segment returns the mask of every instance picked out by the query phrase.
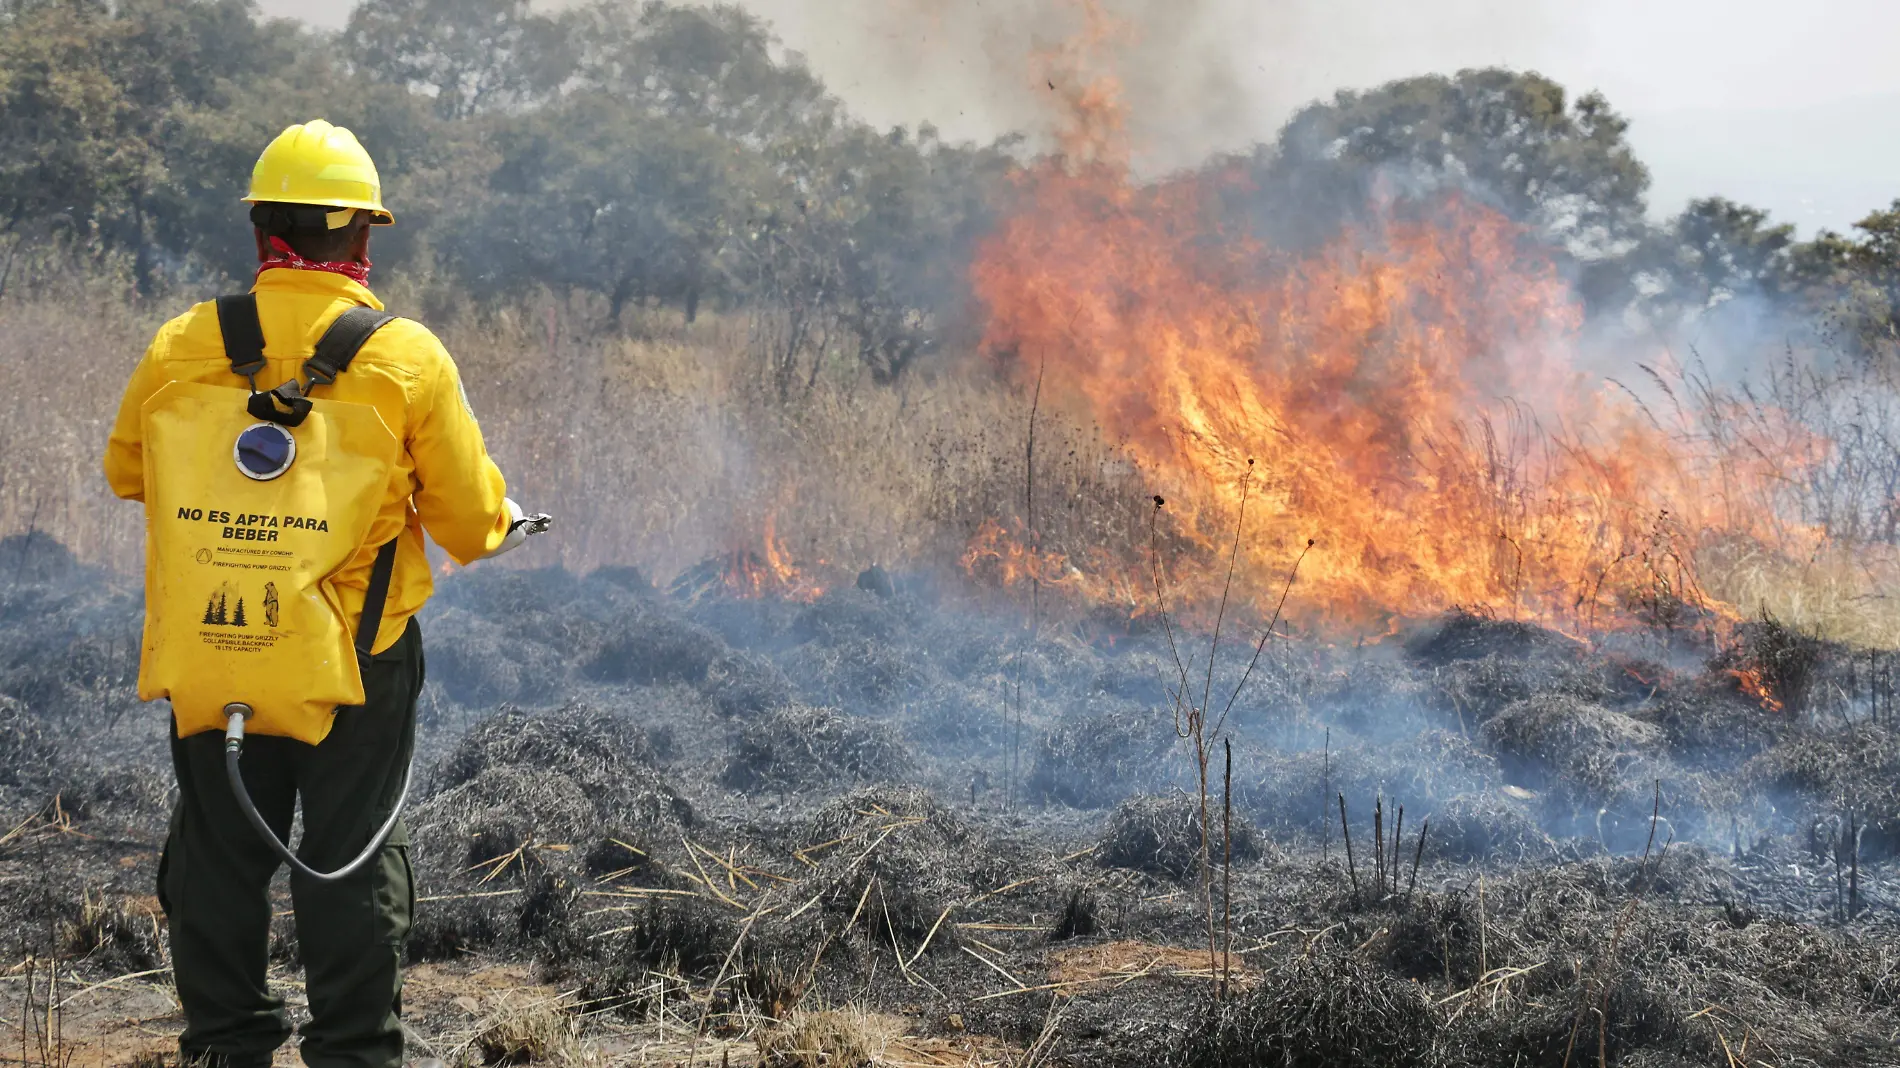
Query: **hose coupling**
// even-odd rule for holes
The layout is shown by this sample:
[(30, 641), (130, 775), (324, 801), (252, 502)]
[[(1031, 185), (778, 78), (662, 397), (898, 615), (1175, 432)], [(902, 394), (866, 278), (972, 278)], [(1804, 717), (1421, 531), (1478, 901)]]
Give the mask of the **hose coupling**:
[(227, 718), (227, 728), (225, 734), (225, 751), (235, 752), (241, 749), (244, 735), (245, 720), (254, 714), (253, 707), (241, 702), (233, 702), (226, 705), (223, 710)]

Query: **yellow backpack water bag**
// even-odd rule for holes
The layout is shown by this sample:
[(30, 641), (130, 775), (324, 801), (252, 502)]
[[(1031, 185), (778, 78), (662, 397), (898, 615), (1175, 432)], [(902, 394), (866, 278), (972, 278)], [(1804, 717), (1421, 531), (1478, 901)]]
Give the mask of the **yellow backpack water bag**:
[(318, 743), (327, 735), (337, 706), (364, 702), (361, 668), (378, 628), (394, 562), (395, 539), (379, 549), (355, 640), (333, 585), (334, 578), (364, 548), (398, 460), (399, 443), (373, 406), (308, 396), (344, 372), (364, 342), (395, 316), (367, 308), (353, 308), (332, 323), (303, 367), (309, 379), (258, 392), (254, 378), (266, 366), (254, 295), (219, 298), (216, 308), (232, 370), (252, 381), (252, 390), (176, 381), (157, 391), (142, 407), (147, 545), (147, 595), (139, 690), (145, 701), (169, 697), (179, 737), (226, 728), (225, 706), (240, 702), (254, 710), (246, 731)]

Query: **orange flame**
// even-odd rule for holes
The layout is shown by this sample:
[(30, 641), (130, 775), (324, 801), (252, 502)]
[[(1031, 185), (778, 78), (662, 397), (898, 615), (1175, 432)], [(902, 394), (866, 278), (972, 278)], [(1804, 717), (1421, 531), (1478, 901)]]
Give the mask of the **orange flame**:
[[(1582, 309), (1542, 245), (1502, 214), (1454, 195), (1400, 210), (1309, 255), (1289, 256), (1222, 232), (1209, 205), (1221, 177), (1195, 176), (1143, 187), (1131, 181), (1122, 152), (1097, 149), (1042, 163), (1021, 175), (1021, 206), (981, 249), (972, 282), (989, 315), (985, 345), (1118, 441), (1170, 502), (1171, 535), (1199, 551), (1200, 561), (1176, 565), (1188, 601), (1218, 598), (1226, 549), (1247, 502), (1240, 561), (1268, 598), (1309, 538), (1317, 541), (1287, 605), (1290, 619), (1378, 628), (1461, 604), (1575, 629), (1626, 617), (1642, 602), (1667, 598), (1734, 615), (1702, 595), (1694, 575), (1698, 549), (1736, 536), (1797, 553), (1819, 535), (1780, 521), (1770, 460), (1815, 450), (1793, 427), (1778, 454), (1712, 442), (1683, 415), (1675, 426), (1578, 370)], [(1127, 584), (1085, 562), (1007, 544), (1001, 526), (985, 526), (965, 562), (987, 561), (1000, 579), (1122, 591)], [(1077, 129), (1095, 137), (1119, 130), (1112, 91), (1079, 95)]]
[(981, 582), (994, 586), (1011, 587), (1033, 582), (1049, 592), (1087, 604), (1119, 607), (1132, 619), (1147, 613), (1150, 599), (1143, 595), (1141, 577), (1118, 567), (1105, 550), (1098, 548), (1090, 550), (1087, 570), (1072, 563), (1065, 553), (1042, 550), (1032, 545), (1019, 522), (1006, 525), (993, 518), (985, 521), (970, 541), (960, 561), (964, 571)]
[(763, 523), (762, 552), (740, 550), (731, 554), (722, 578), (726, 592), (731, 596), (748, 599), (769, 596), (792, 600), (810, 601), (822, 596), (825, 590), (795, 564), (776, 531), (776, 513), (768, 513)]
[(1771, 687), (1767, 683), (1759, 667), (1730, 668), (1728, 674), (1736, 680), (1737, 685), (1741, 692), (1757, 700), (1764, 709), (1773, 712), (1781, 712), (1785, 706), (1774, 694)]

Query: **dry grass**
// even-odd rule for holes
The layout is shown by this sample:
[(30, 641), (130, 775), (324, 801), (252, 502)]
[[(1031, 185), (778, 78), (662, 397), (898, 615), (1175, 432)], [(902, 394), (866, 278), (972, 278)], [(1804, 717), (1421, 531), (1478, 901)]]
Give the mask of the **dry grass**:
[[(1208, 975), (1208, 960), (1205, 948), (1187, 948), (1124, 940), (1095, 945), (1057, 949), (1050, 953), (1049, 982), (1056, 984), (1078, 985), (1150, 975)], [(1245, 963), (1237, 959), (1234, 963), (1235, 975), (1242, 978), (1250, 972)]]
[(512, 1065), (546, 1064), (569, 1068), (584, 1068), (605, 1063), (599, 1053), (582, 1040), (579, 1023), (563, 997), (526, 990), (504, 992), (492, 998), (471, 1034), (453, 1049), (446, 1059), (453, 1064)]
[(878, 1063), (893, 1040), (902, 1034), (901, 1026), (894, 1026), (897, 1022), (853, 1008), (794, 1013), (782, 1026), (763, 1031), (757, 1037), (761, 1065), (767, 1068), (871, 1068)]
[(996, 1068), (1027, 1064), (1022, 1053), (994, 1040), (968, 1036), (961, 1038), (920, 1037), (909, 1033), (912, 1022), (851, 1006), (839, 1009), (794, 1012), (789, 1018), (755, 1033), (759, 1068)]
[[(540, 505), (566, 517), (559, 551), (570, 568), (636, 560), (662, 580), (713, 555), (777, 550), (822, 584), (850, 581), (867, 566), (955, 561), (985, 518), (1015, 514), (1022, 498), (1027, 401), (977, 367), (908, 379), (895, 388), (874, 386), (843, 357), (825, 364), (811, 386), (780, 397), (748, 350), (745, 323), (718, 319), (640, 340), (586, 336), (570, 328), (565, 308), (548, 302), (530, 323), (524, 315), (500, 314), (481, 328), (444, 331), (462, 366), (497, 459)], [(1055, 424), (1045, 412), (1037, 482), (1050, 497), (1083, 502), (1046, 535), (1076, 545), (1133, 544), (1113, 536), (1115, 520), (1136, 522), (1141, 489), (1121, 475), (1120, 461), (1082, 430)]]
[[(818, 356), (813, 373), (781, 397), (741, 315), (708, 315), (690, 327), (659, 313), (626, 336), (600, 334), (592, 309), (548, 296), (497, 310), (449, 300), (416, 279), (379, 279), (392, 307), (427, 319), (456, 355), (491, 448), (523, 503), (559, 516), (558, 534), (514, 566), (636, 564), (661, 583), (707, 559), (749, 553), (796, 567), (803, 590), (849, 584), (867, 566), (955, 568), (988, 518), (1013, 523), (1023, 514), (1027, 464), (1034, 463), (1039, 541), (1047, 556), (1138, 565), (1146, 546), (1147, 489), (1124, 457), (1092, 427), (1041, 400), (1033, 462), (1024, 455), (1032, 402), (975, 355), (952, 357), (891, 387), (873, 385), (846, 351)], [(139, 509), (110, 498), (98, 461), (126, 374), (158, 324), (204, 293), (133, 299), (116, 276), (105, 270), (90, 278), (56, 277), (0, 296), (0, 532), (49, 532), (86, 561), (134, 574), (142, 545)], [(1891, 546), (1827, 545), (1801, 560), (1734, 545), (1713, 545), (1694, 562), (1702, 590), (1751, 617), (1765, 610), (1792, 626), (1859, 645), (1900, 648), (1900, 615), (1886, 593), (1900, 576), (1900, 555)], [(1805, 487), (1816, 514), (1841, 514), (1824, 487)], [(1899, 462), (1864, 444), (1865, 465)]]
[[(560, 518), (559, 535), (538, 547), (531, 562), (585, 570), (606, 563), (638, 563), (660, 582), (715, 555), (779, 552), (818, 585), (849, 584), (868, 565), (954, 564), (984, 518), (1014, 514), (1022, 504), (1028, 403), (979, 366), (909, 378), (896, 388), (875, 386), (844, 353), (822, 363), (814, 379), (781, 398), (766, 380), (742, 319), (706, 317), (690, 329), (669, 318), (632, 337), (599, 335), (587, 313), (550, 298), (539, 303), (430, 321), (456, 356), (490, 447), (520, 500)], [(141, 545), (140, 510), (112, 499), (98, 468), (125, 377), (157, 326), (199, 294), (140, 302), (115, 295), (111, 284), (68, 281), (0, 297), (0, 536), (34, 528), (51, 533), (86, 561), (133, 573)], [(1119, 459), (1089, 433), (1045, 411), (1038, 423), (1038, 496), (1080, 505), (1050, 511), (1044, 537), (1051, 546), (1133, 545), (1143, 497)], [(390, 307), (406, 310), (398, 285)]]
[[(142, 518), (139, 508), (117, 502), (104, 482), (100, 462), (126, 378), (165, 315), (161, 308), (126, 301), (110, 285), (71, 282), (27, 296), (10, 293), (0, 300), (0, 464), (0, 535), (37, 530), (51, 533), (87, 562), (138, 561), (142, 551)], [(138, 565), (130, 563), (118, 569), (131, 574)]]
[(1806, 560), (1792, 560), (1767, 554), (1751, 546), (1735, 545), (1708, 550), (1700, 562), (1705, 587), (1712, 597), (1740, 608), (1746, 617), (1758, 617), (1763, 613), (1800, 632), (1865, 648), (1900, 649), (1900, 605), (1895, 591), (1900, 590), (1900, 556), (1892, 545), (1823, 546)]

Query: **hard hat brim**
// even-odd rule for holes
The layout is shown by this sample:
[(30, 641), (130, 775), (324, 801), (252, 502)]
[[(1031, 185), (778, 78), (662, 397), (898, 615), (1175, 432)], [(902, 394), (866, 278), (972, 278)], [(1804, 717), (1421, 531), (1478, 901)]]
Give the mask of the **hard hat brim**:
[(242, 203), (278, 203), (302, 205), (315, 207), (350, 208), (369, 212), (371, 226), (390, 226), (395, 224), (395, 219), (392, 213), (380, 206), (352, 200), (314, 199), (294, 199), (270, 198), (252, 195), (241, 198)]

